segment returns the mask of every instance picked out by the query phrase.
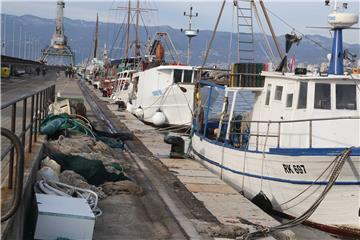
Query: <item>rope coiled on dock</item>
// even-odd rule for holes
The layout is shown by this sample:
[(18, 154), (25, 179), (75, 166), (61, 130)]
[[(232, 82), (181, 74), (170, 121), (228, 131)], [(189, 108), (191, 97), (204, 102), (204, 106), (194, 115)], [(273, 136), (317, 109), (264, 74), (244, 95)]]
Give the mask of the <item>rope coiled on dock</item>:
[(237, 240), (248, 239), (255, 239), (266, 235), (272, 232), (280, 230), (284, 230), (298, 225), (305, 221), (313, 214), (320, 204), (324, 199), (335, 183), (346, 161), (349, 157), (351, 153), (352, 149), (351, 147), (342, 151), (334, 160), (334, 164), (331, 175), (330, 174), (329, 180), (326, 186), (323, 191), (311, 207), (300, 216), (296, 218), (291, 220), (288, 222), (277, 226), (271, 227), (264, 227), (263, 229), (253, 232), (249, 233), (245, 233), (245, 234), (236, 238)]

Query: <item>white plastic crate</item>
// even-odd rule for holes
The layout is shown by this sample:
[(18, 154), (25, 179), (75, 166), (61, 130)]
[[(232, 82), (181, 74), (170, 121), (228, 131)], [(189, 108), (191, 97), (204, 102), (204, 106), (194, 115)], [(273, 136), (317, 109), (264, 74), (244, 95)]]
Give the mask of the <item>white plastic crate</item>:
[(38, 214), (34, 239), (51, 239), (64, 238), (78, 240), (92, 239), (95, 221), (95, 217), (85, 199), (66, 197), (42, 194), (36, 194)]

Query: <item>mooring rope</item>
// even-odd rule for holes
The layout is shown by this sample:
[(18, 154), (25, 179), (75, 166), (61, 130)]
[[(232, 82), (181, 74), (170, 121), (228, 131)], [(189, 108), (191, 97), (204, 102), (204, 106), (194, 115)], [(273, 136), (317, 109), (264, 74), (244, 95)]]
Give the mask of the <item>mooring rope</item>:
[(298, 217), (289, 221), (289, 222), (272, 227), (263, 227), (263, 229), (250, 233), (246, 233), (243, 235), (236, 238), (237, 240), (244, 239), (253, 239), (257, 238), (262, 237), (270, 233), (278, 230), (282, 230), (296, 226), (302, 223), (308, 219), (315, 211), (331, 189), (335, 183), (343, 167), (345, 162), (349, 157), (353, 148), (347, 148), (334, 158), (335, 164), (333, 170), (331, 174), (328, 182), (324, 190), (308, 210)]

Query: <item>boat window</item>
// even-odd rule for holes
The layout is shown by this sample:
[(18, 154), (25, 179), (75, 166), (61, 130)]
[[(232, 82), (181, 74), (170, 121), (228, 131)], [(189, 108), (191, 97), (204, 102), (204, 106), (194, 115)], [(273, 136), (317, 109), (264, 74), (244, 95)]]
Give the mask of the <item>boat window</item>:
[(287, 94), (286, 103), (286, 107), (290, 107), (288, 108), (292, 107), (293, 99), (293, 94), (291, 93), (292, 94)]
[(316, 83), (315, 86), (315, 93), (314, 108), (319, 109), (331, 109), (331, 88), (330, 84), (324, 83)]
[(355, 85), (341, 84), (337, 84), (336, 87), (336, 109), (343, 109), (356, 110), (357, 107), (355, 106), (357, 105), (356, 100), (356, 87)]
[(277, 100), (281, 100), (282, 98), (282, 96), (283, 86), (276, 86), (274, 99)]
[(192, 81), (192, 72), (194, 71), (190, 70), (184, 70), (184, 78), (183, 82), (186, 83), (191, 83)]
[(176, 83), (181, 82), (182, 78), (182, 70), (176, 69), (174, 71), (174, 83)]
[(308, 83), (306, 82), (300, 82), (299, 95), (298, 99), (298, 103), (297, 108), (299, 109), (303, 109), (307, 107), (307, 95)]
[(265, 103), (265, 105), (269, 105), (271, 90), (271, 84), (268, 84), (267, 89)]

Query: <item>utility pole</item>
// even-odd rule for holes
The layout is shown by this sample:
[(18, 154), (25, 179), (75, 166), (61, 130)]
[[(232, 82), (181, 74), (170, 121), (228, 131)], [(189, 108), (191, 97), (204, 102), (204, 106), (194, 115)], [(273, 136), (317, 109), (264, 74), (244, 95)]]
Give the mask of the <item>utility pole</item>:
[(182, 33), (184, 31), (185, 34), (188, 38), (187, 55), (187, 65), (191, 64), (190, 63), (190, 51), (191, 39), (199, 34), (199, 30), (193, 30), (192, 27), (192, 18), (194, 17), (198, 17), (198, 13), (196, 12), (194, 15), (192, 11), (193, 9), (194, 8), (190, 7), (190, 11), (188, 15), (185, 11), (183, 15), (189, 17), (189, 22), (188, 29), (185, 30), (181, 29)]
[(3, 26), (4, 24), (3, 29), (3, 36), (2, 51), (5, 56), (6, 54), (6, 17), (4, 14)]
[(23, 59), (26, 59), (26, 50), (27, 52), (26, 46), (27, 36), (27, 32), (24, 32), (24, 48), (23, 55)]
[(34, 38), (31, 42), (31, 53), (32, 51), (31, 57), (32, 55), (31, 60), (35, 60), (35, 50), (34, 52), (35, 48), (35, 40)]
[(35, 45), (35, 55), (34, 60), (36, 61), (38, 57), (38, 41), (36, 38)]
[(13, 25), (12, 40), (12, 56), (15, 57), (15, 21), (13, 21)]
[(21, 58), (21, 44), (22, 46), (21, 40), (22, 30), (22, 26), (20, 25), (19, 37), (18, 48), (18, 58)]

